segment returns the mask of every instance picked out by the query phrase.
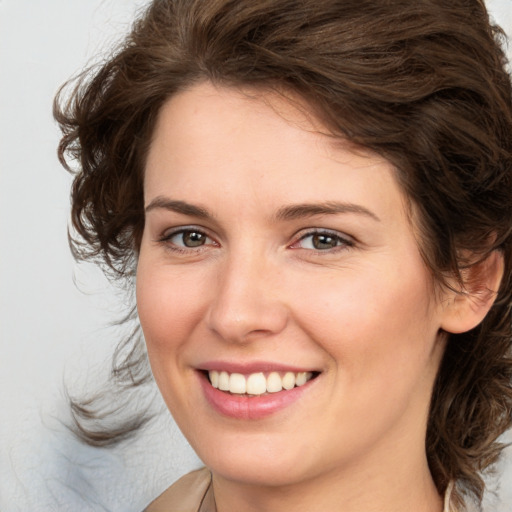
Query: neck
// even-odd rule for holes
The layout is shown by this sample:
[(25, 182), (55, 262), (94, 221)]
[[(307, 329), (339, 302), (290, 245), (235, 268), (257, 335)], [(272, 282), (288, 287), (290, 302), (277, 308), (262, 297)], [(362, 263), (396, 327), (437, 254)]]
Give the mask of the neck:
[(429, 470), (427, 461), (423, 451), (418, 449), (420, 459), (411, 460), (410, 453), (405, 459), (396, 451), (389, 457), (380, 458), (373, 453), (371, 460), (344, 468), (327, 469), (315, 477), (285, 486), (255, 485), (226, 479), (214, 473), (213, 478), (214, 493), (218, 512), (228, 512), (234, 510), (241, 512), (269, 512), (278, 510), (282, 512), (408, 512), (441, 512), (443, 508), (443, 501), (436, 488)]

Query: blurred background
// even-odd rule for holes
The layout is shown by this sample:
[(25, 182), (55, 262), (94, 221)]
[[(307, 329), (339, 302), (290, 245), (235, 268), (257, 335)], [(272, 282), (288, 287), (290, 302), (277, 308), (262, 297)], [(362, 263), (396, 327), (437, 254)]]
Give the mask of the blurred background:
[[(123, 312), (125, 302), (117, 290), (113, 289), (97, 269), (89, 265), (76, 266), (68, 250), (66, 234), (71, 178), (60, 166), (56, 157), (59, 132), (52, 118), (52, 100), (60, 85), (114, 45), (128, 29), (134, 15), (147, 1), (138, 0), (0, 0), (0, 508), (1, 512), (89, 511), (140, 512), (148, 502), (179, 476), (200, 464), (167, 413), (152, 422), (137, 439), (110, 450), (93, 449), (78, 443), (64, 426), (68, 414), (64, 382), (76, 395), (99, 384), (108, 373), (111, 353), (119, 335), (116, 328), (107, 326)], [(485, 512), (510, 512), (512, 508), (512, 449), (509, 449), (491, 485), (491, 491), (486, 498)], [(488, 0), (487, 4), (495, 20), (512, 36), (512, 0)], [(159, 398), (155, 398), (155, 407), (160, 408)]]

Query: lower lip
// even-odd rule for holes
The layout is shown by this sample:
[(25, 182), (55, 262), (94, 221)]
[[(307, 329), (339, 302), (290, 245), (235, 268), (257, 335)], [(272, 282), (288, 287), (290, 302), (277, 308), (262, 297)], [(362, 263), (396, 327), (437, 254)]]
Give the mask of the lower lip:
[(211, 385), (207, 377), (201, 372), (199, 372), (201, 385), (206, 398), (212, 407), (219, 413), (225, 416), (245, 420), (254, 420), (264, 418), (284, 409), (297, 401), (310, 386), (314, 379), (301, 386), (291, 389), (259, 396), (254, 396), (238, 395), (218, 390)]

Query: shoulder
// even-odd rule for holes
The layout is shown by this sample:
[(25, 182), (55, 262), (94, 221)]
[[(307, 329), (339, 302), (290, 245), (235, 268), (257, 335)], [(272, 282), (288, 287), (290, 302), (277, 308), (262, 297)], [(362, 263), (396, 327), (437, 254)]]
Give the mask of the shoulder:
[(148, 505), (144, 512), (197, 512), (206, 493), (211, 483), (211, 474), (207, 467), (191, 472), (182, 477), (161, 494), (161, 495)]

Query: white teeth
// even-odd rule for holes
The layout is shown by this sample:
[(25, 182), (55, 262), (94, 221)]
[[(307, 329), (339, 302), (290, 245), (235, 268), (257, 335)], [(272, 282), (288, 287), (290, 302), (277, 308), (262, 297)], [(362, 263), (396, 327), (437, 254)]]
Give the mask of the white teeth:
[(284, 389), (289, 390), (296, 386), (295, 385), (296, 381), (295, 374), (291, 372), (287, 372), (284, 376), (282, 380), (282, 384)]
[(295, 382), (296, 386), (301, 386), (306, 383), (308, 379), (307, 372), (298, 372), (296, 376), (296, 380)]
[(219, 372), (215, 371), (210, 371), (209, 374), (210, 380), (213, 387), (218, 388), (219, 386)]
[(256, 395), (264, 394), (267, 390), (267, 386), (266, 379), (263, 373), (252, 373), (247, 379), (247, 394)]
[(227, 372), (223, 371), (219, 373), (218, 388), (219, 389), (223, 391), (229, 391), (229, 375)]
[(230, 374), (225, 371), (217, 371), (213, 370), (208, 372), (209, 377), (212, 387), (235, 394), (261, 395), (267, 392), (273, 393), (294, 388), (303, 385), (312, 378), (312, 372), (287, 372), (283, 375), (277, 372), (270, 372), (266, 378), (264, 372), (259, 372), (248, 375), (237, 373)]
[(272, 393), (281, 391), (283, 387), (282, 384), (282, 380), (280, 375), (276, 372), (271, 372), (267, 378), (267, 382), (266, 386), (268, 392)]
[(242, 394), (246, 393), (246, 386), (247, 388), (249, 383), (247, 380), (247, 386), (245, 377), (241, 374), (237, 373), (232, 373), (229, 378), (229, 390), (231, 393)]

